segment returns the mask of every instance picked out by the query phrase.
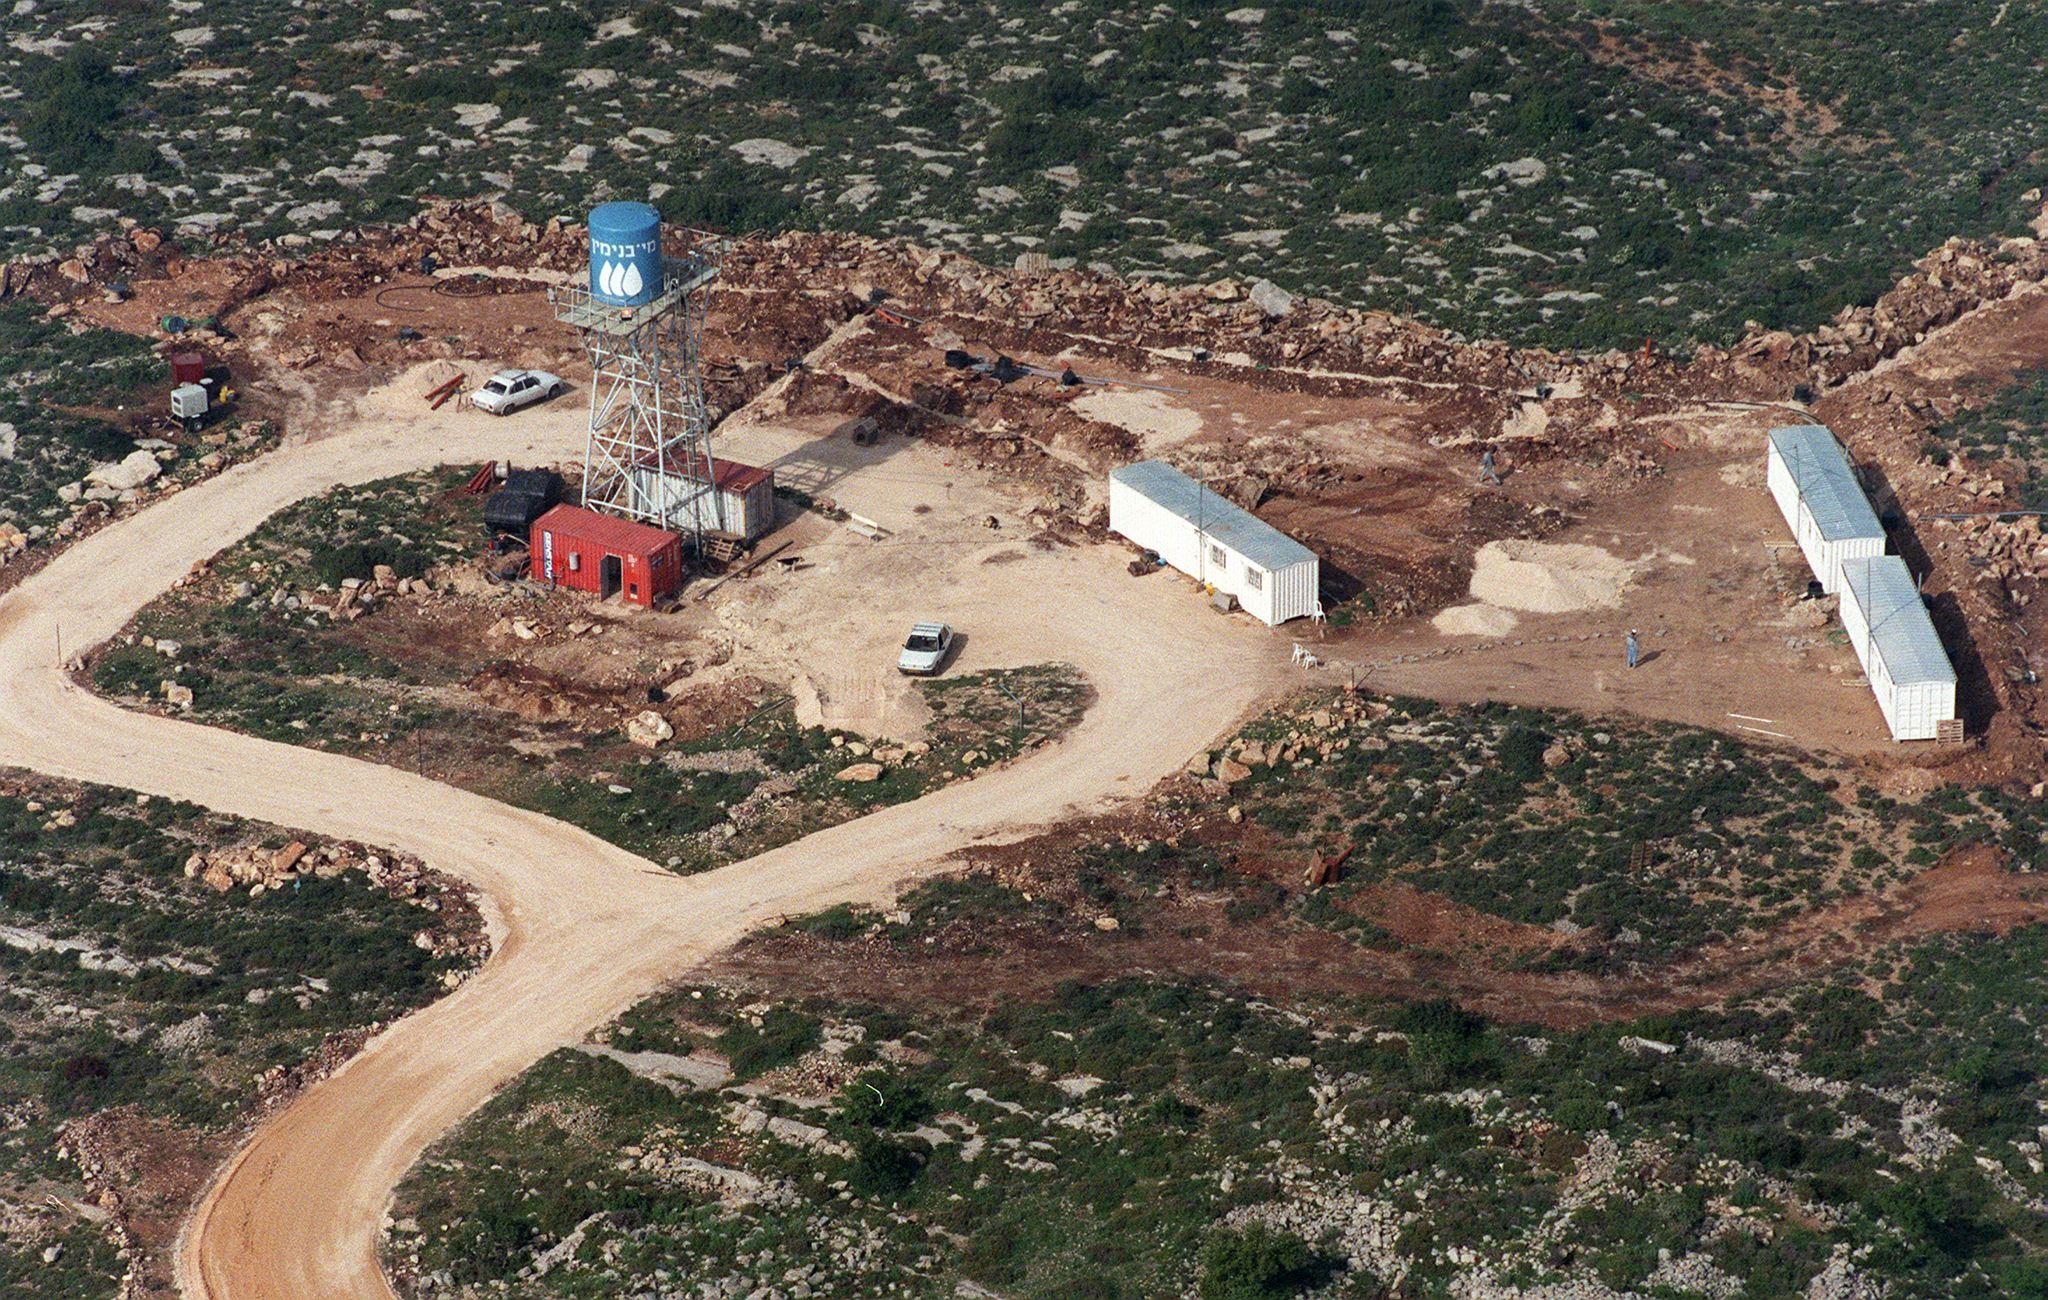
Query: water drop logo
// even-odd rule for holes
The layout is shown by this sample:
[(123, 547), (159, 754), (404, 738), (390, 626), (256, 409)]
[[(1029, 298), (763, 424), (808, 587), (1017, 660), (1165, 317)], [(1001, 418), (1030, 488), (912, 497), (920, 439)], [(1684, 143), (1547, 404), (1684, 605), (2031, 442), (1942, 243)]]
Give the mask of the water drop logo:
[(638, 262), (632, 262), (624, 266), (616, 296), (624, 298), (634, 298), (641, 294), (645, 284)]

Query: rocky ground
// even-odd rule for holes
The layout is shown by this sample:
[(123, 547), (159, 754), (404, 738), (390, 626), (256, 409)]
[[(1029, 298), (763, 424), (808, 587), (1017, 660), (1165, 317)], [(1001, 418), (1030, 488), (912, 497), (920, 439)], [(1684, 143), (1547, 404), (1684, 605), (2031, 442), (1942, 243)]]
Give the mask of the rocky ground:
[(53, 1297), (169, 1295), (170, 1246), (193, 1199), (248, 1126), (348, 1059), (378, 1025), (455, 987), (488, 953), (484, 924), (465, 888), (420, 864), (355, 844), (321, 843), (137, 795), (0, 772), (0, 964), (7, 971), (0, 1016), (9, 1051), (0, 1075), (0, 1292)]

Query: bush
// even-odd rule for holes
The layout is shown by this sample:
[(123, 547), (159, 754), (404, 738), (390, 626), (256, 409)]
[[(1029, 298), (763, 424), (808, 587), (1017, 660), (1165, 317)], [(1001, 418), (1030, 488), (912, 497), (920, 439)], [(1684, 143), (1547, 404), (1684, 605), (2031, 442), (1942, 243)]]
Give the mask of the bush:
[(1279, 1232), (1259, 1223), (1240, 1230), (1220, 1230), (1212, 1233), (1202, 1252), (1202, 1275), (1198, 1291), (1203, 1300), (1256, 1300), (1297, 1294), (1317, 1281), (1319, 1259), (1304, 1240), (1291, 1233)]
[(718, 1044), (727, 1054), (736, 1077), (746, 1079), (796, 1060), (814, 1048), (821, 1039), (821, 1026), (815, 1018), (785, 1007), (775, 1007), (766, 1014), (760, 1027), (744, 1022), (735, 1025), (720, 1036)]
[(893, 1198), (908, 1190), (924, 1167), (923, 1157), (909, 1146), (868, 1133), (855, 1139), (855, 1159), (848, 1176), (848, 1184), (856, 1194), (871, 1198)]
[(838, 1101), (839, 1115), (848, 1123), (874, 1130), (900, 1130), (920, 1123), (934, 1112), (935, 1106), (923, 1085), (915, 1080), (905, 1079), (883, 1070), (870, 1070), (841, 1088)]
[(865, 931), (870, 922), (868, 915), (849, 904), (841, 903), (820, 912), (796, 919), (790, 923), (790, 927), (828, 941), (841, 942), (855, 938)]
[(388, 565), (402, 578), (414, 578), (424, 575), (428, 562), (424, 555), (395, 541), (381, 540), (373, 542), (357, 542), (334, 546), (315, 547), (310, 561), (311, 567), (320, 582), (335, 586), (347, 578), (370, 580), (377, 565)]
[(1536, 780), (1544, 774), (1543, 755), (1549, 741), (1543, 734), (1528, 726), (1518, 725), (1508, 730), (1500, 745), (1500, 760), (1508, 772), (1525, 784)]

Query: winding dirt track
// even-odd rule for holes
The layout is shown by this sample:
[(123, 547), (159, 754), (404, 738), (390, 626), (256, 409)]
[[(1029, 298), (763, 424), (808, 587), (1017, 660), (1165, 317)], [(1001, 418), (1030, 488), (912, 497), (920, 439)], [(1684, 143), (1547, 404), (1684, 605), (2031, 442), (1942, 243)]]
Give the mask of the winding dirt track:
[(177, 1258), (181, 1292), (208, 1300), (354, 1300), (391, 1295), (375, 1246), (393, 1187), (426, 1146), (542, 1055), (580, 1036), (768, 918), (844, 900), (879, 901), (954, 851), (1146, 789), (1240, 717), (1272, 682), (1272, 643), (1204, 613), (1183, 589), (1126, 580), (1105, 552), (1068, 552), (983, 615), (1029, 633), (1041, 659), (1065, 658), (1084, 669), (1100, 698), (1067, 740), (1010, 767), (712, 873), (680, 879), (569, 826), (391, 768), (120, 709), (75, 686), (58, 661), (113, 635), (188, 570), (291, 502), (335, 487), (445, 462), (508, 456), (527, 464), (581, 451), (570, 422), (482, 421), (444, 414), (356, 423), (335, 437), (290, 446), (175, 495), (82, 541), (0, 601), (0, 762), (182, 799), (233, 814), (396, 848), (471, 882), (486, 898), (498, 944), (488, 965), (457, 992), (385, 1030), (356, 1058), (266, 1122), (223, 1169), (189, 1223)]

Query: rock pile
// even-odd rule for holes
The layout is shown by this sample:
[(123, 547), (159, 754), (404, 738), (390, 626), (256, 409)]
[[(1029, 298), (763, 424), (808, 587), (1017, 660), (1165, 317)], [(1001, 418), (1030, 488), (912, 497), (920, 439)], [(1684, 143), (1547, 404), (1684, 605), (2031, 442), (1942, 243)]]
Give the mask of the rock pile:
[(2048, 576), (2048, 536), (2038, 515), (2007, 519), (1984, 517), (1934, 521), (1945, 531), (1960, 535), (1967, 545), (1977, 583), (1999, 588), (2014, 604), (2023, 607), (2029, 603), (2043, 578)]
[(1187, 773), (1198, 778), (1209, 778), (1224, 788), (1250, 777), (1257, 768), (1300, 768), (1331, 759), (1352, 747), (1351, 729), (1357, 723), (1387, 716), (1390, 706), (1352, 691), (1345, 691), (1336, 698), (1280, 721), (1281, 729), (1268, 738), (1239, 737), (1222, 752), (1199, 755), (1188, 764)]
[(362, 871), (372, 885), (394, 898), (412, 900), (436, 919), (415, 935), (415, 945), (440, 957), (485, 955), (489, 948), (479, 912), (466, 885), (411, 858), (340, 842), (314, 846), (296, 839), (281, 847), (247, 844), (193, 852), (184, 864), (184, 875), (221, 894), (242, 887), (253, 898), (281, 890), (303, 878), (330, 879), (351, 871)]
[(253, 897), (284, 887), (287, 883), (306, 875), (326, 879), (351, 869), (360, 869), (380, 860), (373, 855), (367, 859), (354, 859), (343, 845), (328, 845), (314, 851), (303, 841), (294, 841), (280, 848), (246, 845), (209, 851), (197, 851), (188, 857), (183, 871), (188, 879), (197, 879), (218, 893), (245, 886)]
[(56, 296), (91, 284), (132, 278), (150, 270), (174, 277), (182, 267), (183, 259), (176, 251), (166, 246), (161, 232), (126, 219), (124, 228), (71, 251), (0, 263), (0, 299), (18, 295)]

